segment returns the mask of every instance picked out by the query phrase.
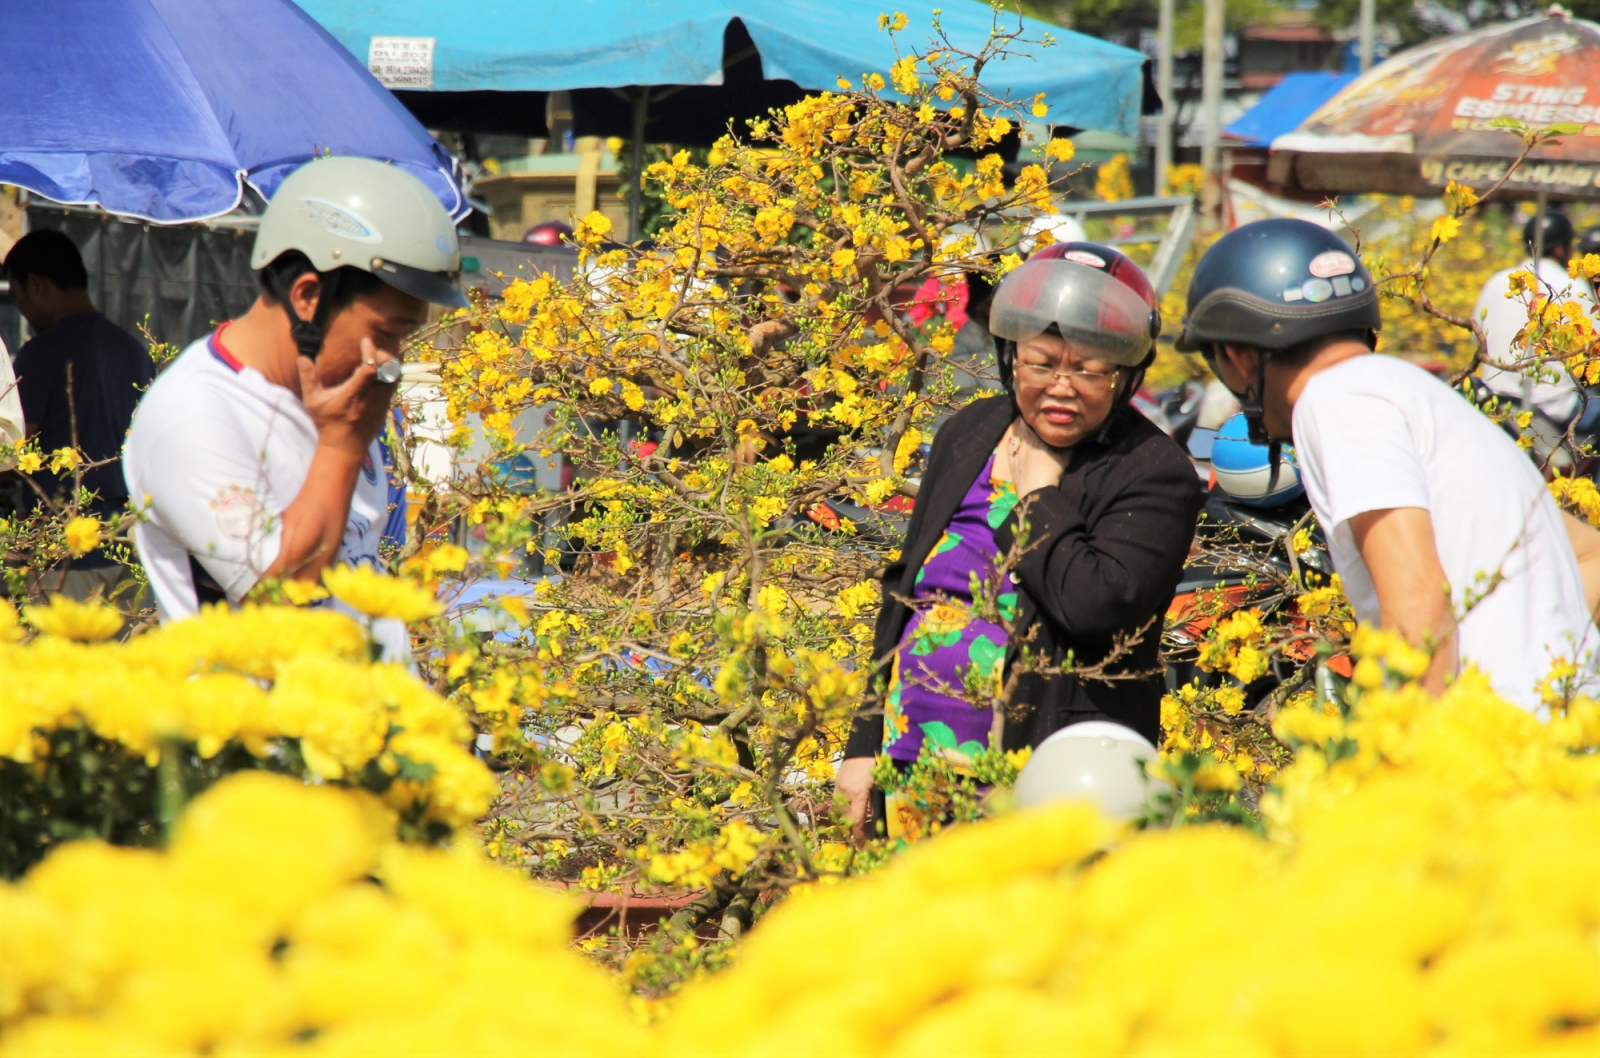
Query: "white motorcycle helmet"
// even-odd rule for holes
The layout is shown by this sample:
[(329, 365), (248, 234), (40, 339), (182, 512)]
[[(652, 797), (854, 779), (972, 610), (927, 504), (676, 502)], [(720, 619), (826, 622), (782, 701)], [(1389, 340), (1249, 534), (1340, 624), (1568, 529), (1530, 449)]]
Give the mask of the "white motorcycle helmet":
[(1046, 232), (1050, 234), (1052, 243), (1084, 242), (1089, 240), (1083, 225), (1075, 218), (1058, 214), (1037, 216), (1030, 220), (1019, 239), (1016, 249), (1025, 258), (1037, 248), (1039, 234)]
[(1158, 781), (1147, 778), (1144, 765), (1157, 756), (1157, 749), (1150, 741), (1129, 727), (1109, 721), (1086, 721), (1067, 726), (1049, 736), (1034, 751), (1015, 783), (1013, 794), (1017, 807), (1026, 808), (1064, 800), (1089, 800), (1108, 817), (1127, 820), (1136, 817)]
[(1275, 460), (1270, 446), (1250, 442), (1247, 419), (1241, 412), (1228, 419), (1217, 432), (1211, 448), (1210, 460), (1219, 487), (1235, 500), (1252, 507), (1269, 508), (1288, 503), (1304, 493), (1293, 445), (1284, 445)]
[[(352, 157), (323, 157), (305, 164), (282, 181), (262, 216), (251, 256), (251, 269), (263, 270), (287, 251), (299, 251), (320, 274), (347, 267), (369, 272), (394, 288), (428, 302), (461, 309), (470, 304), (456, 285), (461, 260), (455, 225), (441, 203), (421, 181), (398, 167), (369, 159)], [(301, 320), (290, 310), (292, 330), (303, 354), (314, 358), (321, 344), (324, 319)], [(287, 306), (287, 291), (273, 290), (276, 297)]]

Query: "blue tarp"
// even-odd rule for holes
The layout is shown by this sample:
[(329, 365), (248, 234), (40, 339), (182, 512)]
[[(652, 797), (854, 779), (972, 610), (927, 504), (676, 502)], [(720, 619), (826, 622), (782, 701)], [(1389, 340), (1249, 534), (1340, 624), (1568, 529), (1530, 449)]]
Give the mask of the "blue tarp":
[(1290, 72), (1276, 85), (1263, 94), (1255, 106), (1223, 130), (1226, 136), (1243, 142), (1248, 146), (1267, 148), (1276, 137), (1294, 130), (1321, 105), (1356, 78), (1356, 73), (1315, 72)]
[[(380, 53), (417, 56), (413, 71), (390, 85), (446, 91), (542, 91), (639, 85), (714, 85), (722, 82), (724, 32), (731, 20), (740, 18), (759, 52), (765, 78), (791, 81), (808, 90), (832, 89), (841, 75), (857, 82), (866, 71), (886, 74), (897, 57), (894, 41), (877, 27), (879, 14), (904, 11), (910, 22), (898, 38), (901, 48), (921, 47), (930, 40), (935, 9), (952, 46), (976, 53), (988, 38), (995, 13), (977, 0), (702, 0), (564, 0), (560, 3), (523, 0), (465, 0), (451, 5), (434, 0), (301, 0), (301, 6), (357, 56), (369, 57), (376, 37)], [(1032, 38), (1051, 33), (1054, 46), (998, 59), (986, 68), (983, 80), (993, 93), (1024, 101), (1044, 92), (1052, 124), (1136, 133), (1142, 103), (1144, 54), (1084, 35), (1036, 22), (1028, 25)], [(1015, 15), (1002, 14), (1002, 25), (1016, 26)]]
[(268, 198), (287, 173), (320, 153), (359, 155), (402, 164), (425, 181), (454, 215), (466, 215), (451, 158), (365, 67), (288, 0), (50, 0), (7, 4), (0, 52), (0, 182), (17, 185), (59, 202), (99, 205), (111, 212), (162, 222), (197, 220), (227, 212), (239, 204), (245, 180)]

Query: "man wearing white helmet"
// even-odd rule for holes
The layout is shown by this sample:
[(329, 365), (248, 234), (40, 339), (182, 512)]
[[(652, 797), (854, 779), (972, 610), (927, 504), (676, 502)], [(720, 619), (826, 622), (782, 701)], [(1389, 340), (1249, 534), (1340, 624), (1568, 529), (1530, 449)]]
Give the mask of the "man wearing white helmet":
[[(426, 186), (397, 167), (357, 158), (324, 158), (309, 163), (283, 181), (262, 218), (252, 257), (262, 292), (247, 312), (186, 349), (154, 382), (134, 417), (123, 461), (131, 499), (145, 517), (132, 533), (164, 621), (191, 615), (206, 601), (240, 602), (266, 577), (316, 581), (330, 564), (375, 564), (389, 505), (378, 440), (399, 380), (402, 342), (426, 321), (429, 303), (466, 307), (454, 282), (460, 255), (454, 223)], [(389, 657), (406, 656), (403, 626), (377, 629)]]

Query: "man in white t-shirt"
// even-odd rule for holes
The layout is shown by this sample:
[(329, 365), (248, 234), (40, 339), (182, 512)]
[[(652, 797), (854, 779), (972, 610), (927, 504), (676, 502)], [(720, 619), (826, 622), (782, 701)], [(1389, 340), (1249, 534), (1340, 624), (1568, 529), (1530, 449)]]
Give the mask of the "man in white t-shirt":
[[(379, 436), (391, 407), (403, 341), (426, 321), (429, 301), (462, 308), (466, 303), (453, 282), (460, 260), (454, 225), (438, 200), (418, 179), (395, 167), (360, 158), (324, 158), (309, 163), (284, 179), (263, 216), (252, 257), (263, 291), (249, 311), (185, 350), (155, 381), (135, 414), (123, 456), (131, 500), (144, 516), (132, 534), (164, 621), (192, 615), (204, 601), (242, 601), (265, 577), (316, 581), (330, 564), (378, 564), (378, 547), (389, 512)], [(407, 658), (405, 629), (396, 623), (374, 629), (390, 658)]]
[[(1484, 331), (1487, 358), (1480, 374), (1489, 389), (1522, 409), (1536, 412), (1535, 433), (1544, 451), (1558, 444), (1566, 427), (1583, 409), (1583, 393), (1563, 364), (1514, 367), (1528, 353), (1515, 340), (1529, 321), (1527, 297), (1510, 297), (1512, 275), (1517, 272), (1535, 273), (1532, 257), (1515, 266), (1495, 273), (1483, 286), (1472, 314)], [(1574, 237), (1573, 227), (1564, 214), (1550, 213), (1543, 219), (1542, 255), (1537, 265), (1538, 293), (1551, 298), (1554, 303), (1574, 300), (1591, 310), (1595, 297), (1586, 279), (1569, 277), (1567, 269)], [(1524, 241), (1532, 255), (1538, 217), (1524, 226)]]
[[(10, 353), (3, 339), (0, 339), (0, 444), (15, 446), (21, 445), (26, 435), (24, 417)], [(11, 470), (16, 464), (16, 457), (0, 457), (0, 470)]]
[(1578, 664), (1580, 685), (1594, 683), (1597, 635), (1564, 519), (1535, 467), (1504, 433), (1447, 386), (1413, 364), (1372, 353), (1381, 321), (1371, 277), (1349, 248), (1331, 232), (1301, 220), (1267, 220), (1241, 227), (1217, 242), (1197, 266), (1179, 349), (1201, 351), (1240, 401), (1259, 441), (1293, 442), (1308, 496), (1329, 538), (1332, 557), (1359, 619), (1393, 629), (1434, 653), (1425, 684), (1439, 691), (1465, 662), (1475, 664), (1506, 698), (1536, 713), (1543, 708), (1538, 685), (1561, 658)]

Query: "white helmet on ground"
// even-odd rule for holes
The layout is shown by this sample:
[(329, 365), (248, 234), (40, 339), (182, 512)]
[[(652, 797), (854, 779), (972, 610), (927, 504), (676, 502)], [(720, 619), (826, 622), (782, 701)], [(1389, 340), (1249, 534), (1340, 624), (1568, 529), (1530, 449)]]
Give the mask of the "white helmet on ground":
[(262, 270), (287, 251), (300, 251), (320, 274), (348, 266), (372, 273), (392, 287), (426, 301), (460, 309), (469, 305), (455, 283), (461, 262), (455, 225), (441, 203), (421, 181), (398, 167), (369, 159), (353, 157), (323, 157), (305, 164), (282, 181), (261, 219), (251, 258), (251, 269)]
[(1110, 721), (1086, 721), (1067, 726), (1046, 738), (1034, 751), (1015, 783), (1013, 794), (1017, 805), (1025, 808), (1061, 800), (1087, 800), (1097, 805), (1107, 816), (1126, 820), (1137, 816), (1150, 793), (1152, 781), (1146, 777), (1145, 764), (1157, 756), (1157, 748), (1135, 730)]

